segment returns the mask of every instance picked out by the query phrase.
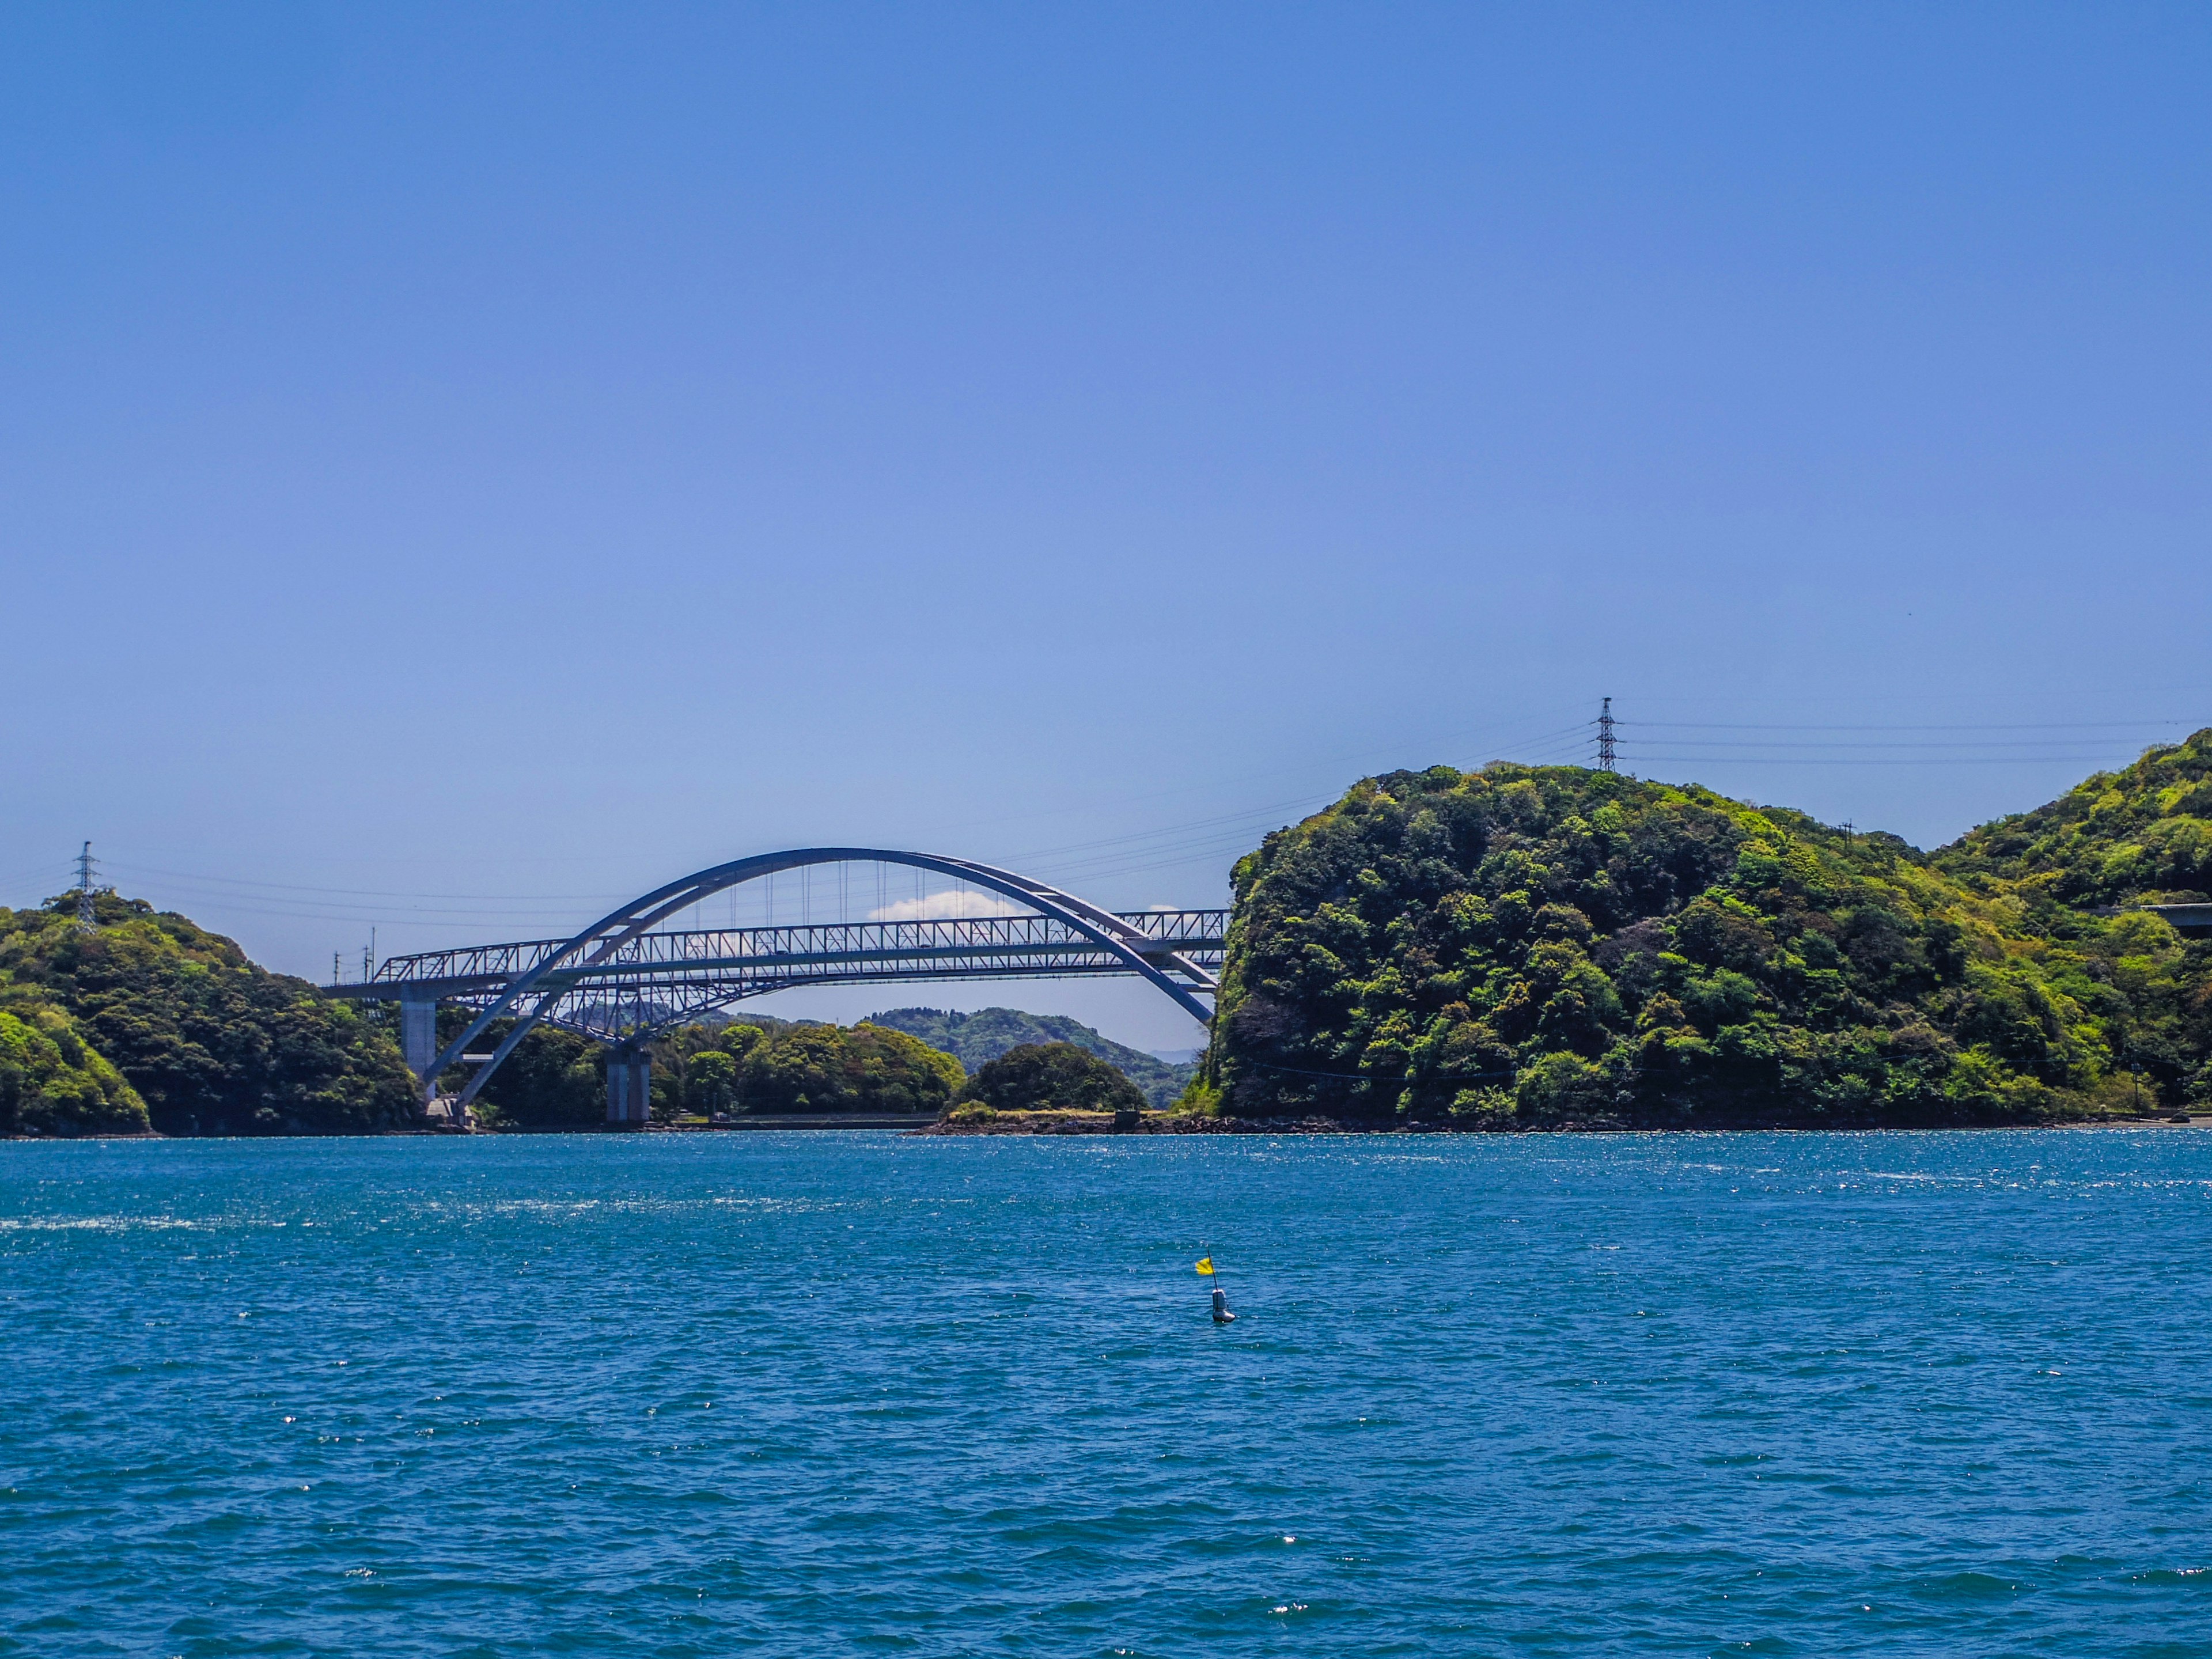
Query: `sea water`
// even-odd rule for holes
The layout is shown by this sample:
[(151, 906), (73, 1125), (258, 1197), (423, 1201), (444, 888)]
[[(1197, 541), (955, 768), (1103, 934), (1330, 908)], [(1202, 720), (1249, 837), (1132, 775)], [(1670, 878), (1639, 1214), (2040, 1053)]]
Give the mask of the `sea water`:
[[(2161, 1130), (1715, 1136), (935, 1139), (865, 1133), (0, 1145), (0, 1652), (46, 1655), (2207, 1655), (2212, 1636), (2212, 1133)], [(1217, 1328), (1194, 1260), (1207, 1252), (1240, 1319)]]

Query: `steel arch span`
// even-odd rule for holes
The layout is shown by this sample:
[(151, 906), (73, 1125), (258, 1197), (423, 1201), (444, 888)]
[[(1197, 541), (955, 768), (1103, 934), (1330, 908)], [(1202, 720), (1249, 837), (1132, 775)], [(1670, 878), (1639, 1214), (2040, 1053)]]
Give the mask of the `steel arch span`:
[[(1218, 982), (1205, 963), (1220, 962), (1227, 913), (1215, 910), (1117, 914), (1017, 873), (964, 859), (894, 849), (818, 847), (757, 855), (709, 867), (642, 895), (565, 940), (528, 941), (389, 958), (368, 981), (328, 987), (332, 996), (402, 1003), (404, 1043), (427, 1095), (434, 1095), (437, 1077), (466, 1057), (475, 1069), (454, 1104), (463, 1111), (531, 1028), (549, 1022), (633, 1048), (655, 1031), (751, 996), (808, 983), (1133, 974), (1146, 979), (1203, 1024)], [(1027, 914), (978, 918), (659, 932), (657, 924), (727, 889), (789, 870), (844, 863), (897, 864), (946, 876), (1025, 906)], [(463, 1032), (433, 1054), (436, 1003), (460, 1000), (477, 1011)], [(514, 1022), (489, 1055), (472, 1054), (469, 1048), (503, 1018)]]

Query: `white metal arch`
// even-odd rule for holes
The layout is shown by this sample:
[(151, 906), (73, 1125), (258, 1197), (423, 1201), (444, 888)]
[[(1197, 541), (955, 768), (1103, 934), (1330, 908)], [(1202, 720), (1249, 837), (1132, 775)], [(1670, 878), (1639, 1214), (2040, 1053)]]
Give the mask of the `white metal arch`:
[[(490, 1025), (537, 991), (544, 979), (566, 966), (593, 966), (667, 917), (730, 887), (793, 868), (836, 863), (882, 863), (908, 866), (949, 876), (1024, 903), (1079, 932), (1122, 960), (1204, 1024), (1213, 1013), (1195, 994), (1216, 991), (1215, 978), (1182, 954), (1164, 952), (1112, 913), (1040, 882), (975, 861), (934, 854), (878, 848), (818, 848), (757, 855), (710, 867), (646, 894), (574, 936), (517, 979), (434, 1059), (424, 1079), (425, 1089), (434, 1093), (437, 1080)], [(465, 1107), (529, 1030), (566, 994), (566, 984), (556, 984), (521, 1016), (485, 1062), (477, 1068), (458, 1098)]]

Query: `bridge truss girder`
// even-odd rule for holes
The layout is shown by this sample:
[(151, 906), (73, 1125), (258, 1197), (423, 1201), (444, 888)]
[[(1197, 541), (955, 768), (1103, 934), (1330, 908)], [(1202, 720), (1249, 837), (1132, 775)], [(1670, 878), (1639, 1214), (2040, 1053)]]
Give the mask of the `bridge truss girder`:
[[(538, 1021), (604, 1042), (634, 1041), (752, 998), (799, 987), (834, 984), (1078, 977), (1127, 974), (1127, 963), (1045, 916), (1023, 916), (891, 923), (828, 924), (647, 933), (604, 963), (547, 973), (538, 982), (544, 990), (567, 989)], [(528, 941), (387, 959), (373, 981), (331, 988), (332, 993), (364, 1000), (446, 1003), (483, 1010), (562, 941)], [(1146, 933), (1159, 947), (1210, 971), (1219, 968), (1225, 911), (1136, 913), (1122, 919)]]
[[(1212, 1012), (1198, 998), (1215, 991), (1227, 917), (1223, 911), (1109, 912), (1043, 884), (974, 861), (886, 849), (816, 848), (757, 856), (713, 867), (645, 895), (567, 940), (524, 941), (390, 958), (367, 983), (331, 986), (329, 994), (358, 1000), (455, 1002), (475, 1012), (468, 1027), (422, 1068), (425, 1092), (498, 1019), (514, 1022), (465, 1085), (459, 1102), (465, 1108), (530, 1028), (542, 1022), (627, 1046), (754, 996), (805, 985), (1135, 974), (1150, 981), (1203, 1024)], [(655, 924), (730, 887), (789, 869), (839, 862), (902, 864), (944, 874), (1030, 907), (1030, 914), (986, 917), (657, 932)]]

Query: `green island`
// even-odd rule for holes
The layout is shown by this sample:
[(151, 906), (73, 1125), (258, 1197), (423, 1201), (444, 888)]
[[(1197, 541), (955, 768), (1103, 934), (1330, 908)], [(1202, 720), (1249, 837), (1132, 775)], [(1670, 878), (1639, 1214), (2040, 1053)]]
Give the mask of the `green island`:
[(1234, 1118), (1393, 1121), (1472, 1128), (1886, 1127), (2078, 1122), (2203, 1102), (2212, 1088), (2212, 945), (2142, 905), (2202, 902), (2212, 886), (2212, 730), (1930, 852), (1706, 792), (1575, 767), (1437, 768), (1364, 780), (1327, 811), (1274, 835), (1237, 865), (1227, 961), (1212, 1044), (1186, 1101), (1192, 1110)]
[[(898, 1008), (848, 1027), (751, 1015), (673, 1030), (652, 1044), (656, 1124), (876, 1115), (928, 1124), (934, 1133), (1230, 1132), (1256, 1127), (1472, 1130), (1992, 1126), (2131, 1121), (2212, 1104), (2212, 930), (2185, 910), (2212, 898), (2212, 729), (1931, 852), (1703, 790), (1576, 767), (1434, 768), (1373, 777), (1238, 861), (1218, 1015), (1199, 1066), (1174, 1067), (1058, 1015)], [(235, 944), (142, 901), (100, 891), (88, 932), (71, 895), (0, 915), (0, 1136), (376, 1133), (422, 1129), (422, 1107), (387, 1019), (252, 963)], [(606, 1053), (581, 1036), (534, 1028), (478, 1097), (479, 1125), (503, 1131), (599, 1128), (603, 1120)], [(466, 1016), (443, 1012), (441, 1036), (457, 1035)]]

